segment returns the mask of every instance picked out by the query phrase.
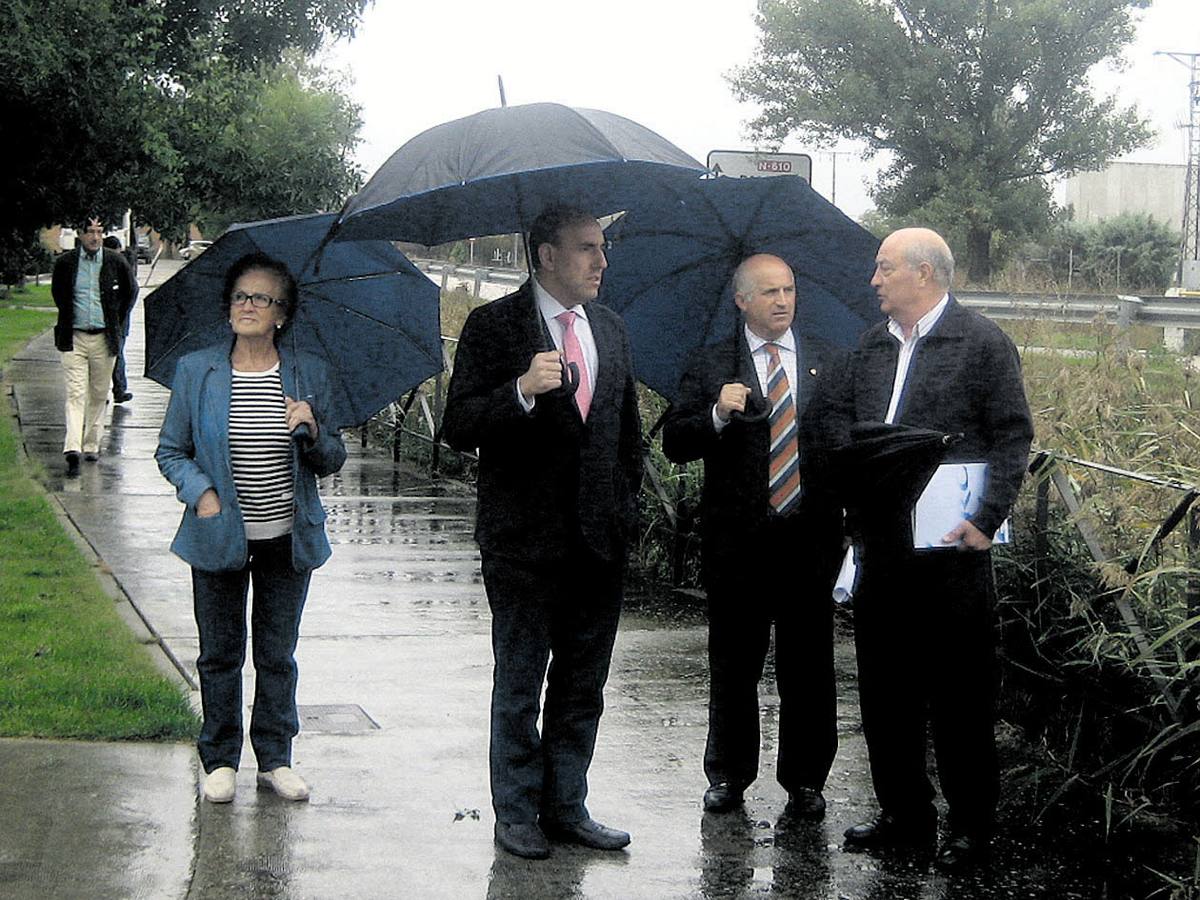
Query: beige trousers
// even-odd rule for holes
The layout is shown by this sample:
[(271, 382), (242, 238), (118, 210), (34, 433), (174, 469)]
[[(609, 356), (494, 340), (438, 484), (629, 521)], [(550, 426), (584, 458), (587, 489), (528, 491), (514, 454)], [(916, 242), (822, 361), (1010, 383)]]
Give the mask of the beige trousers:
[(86, 454), (99, 454), (102, 431), (115, 357), (110, 355), (104, 333), (92, 335), (78, 330), (73, 333), (73, 350), (61, 353), (66, 392), (65, 411), (66, 429), (63, 452), (82, 452)]

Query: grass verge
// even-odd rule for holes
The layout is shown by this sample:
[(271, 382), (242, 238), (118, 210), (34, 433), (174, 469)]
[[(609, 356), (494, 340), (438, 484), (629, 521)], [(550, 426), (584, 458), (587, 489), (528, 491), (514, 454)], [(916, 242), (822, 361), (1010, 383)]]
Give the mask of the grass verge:
[[(5, 413), (0, 420), (0, 735), (107, 740), (142, 739), (169, 740), (191, 739), (199, 725), (182, 688), (164, 677), (115, 611), (113, 601), (102, 590), (88, 562), (61, 527), (47, 499), (32, 479), (20, 453), (13, 420)], [(44, 312), (0, 308), (0, 367), (4, 367), (19, 348), (50, 324)]]
[(41, 307), (54, 307), (49, 283), (37, 285), (31, 284), (11, 288), (0, 294), (0, 298), (3, 302), (0, 308), (6, 307), (32, 306)]

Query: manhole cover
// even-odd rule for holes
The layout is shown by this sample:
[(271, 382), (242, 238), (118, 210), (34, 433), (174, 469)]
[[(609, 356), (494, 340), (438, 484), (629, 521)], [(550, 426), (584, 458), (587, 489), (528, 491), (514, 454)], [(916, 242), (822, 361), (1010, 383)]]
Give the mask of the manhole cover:
[(297, 707), (302, 732), (346, 733), (359, 732), (379, 729), (379, 725), (357, 704), (339, 704), (337, 705), (301, 705)]

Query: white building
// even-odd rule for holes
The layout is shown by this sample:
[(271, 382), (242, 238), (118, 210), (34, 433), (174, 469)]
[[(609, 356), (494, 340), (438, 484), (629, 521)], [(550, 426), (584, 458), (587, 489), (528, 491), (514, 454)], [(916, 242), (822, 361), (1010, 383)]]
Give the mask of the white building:
[(1103, 171), (1080, 173), (1068, 179), (1065, 186), (1065, 202), (1074, 208), (1074, 220), (1080, 223), (1091, 223), (1112, 218), (1125, 213), (1148, 214), (1158, 221), (1166, 223), (1177, 232), (1182, 230), (1186, 169), (1186, 165), (1131, 162), (1116, 162)]

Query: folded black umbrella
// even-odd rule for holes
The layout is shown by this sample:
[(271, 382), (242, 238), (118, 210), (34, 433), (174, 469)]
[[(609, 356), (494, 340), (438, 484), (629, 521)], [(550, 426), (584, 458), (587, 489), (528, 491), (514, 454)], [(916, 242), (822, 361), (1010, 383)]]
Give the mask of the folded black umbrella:
[(949, 450), (962, 439), (962, 435), (903, 425), (878, 422), (861, 422), (851, 426), (848, 443), (831, 451), (828, 456), (830, 473), (837, 492), (848, 509), (868, 515), (877, 510), (909, 510)]

